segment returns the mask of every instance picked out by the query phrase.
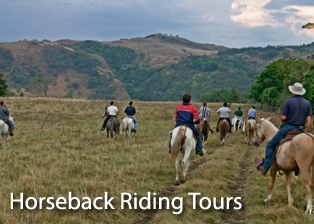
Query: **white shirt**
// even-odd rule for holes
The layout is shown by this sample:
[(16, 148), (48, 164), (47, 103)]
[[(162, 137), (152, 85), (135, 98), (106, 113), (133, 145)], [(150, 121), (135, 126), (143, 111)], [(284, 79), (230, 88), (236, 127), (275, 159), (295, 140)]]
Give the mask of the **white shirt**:
[(118, 111), (118, 108), (116, 106), (112, 105), (108, 107), (107, 110), (108, 115), (112, 115), (116, 116)]
[(227, 107), (222, 107), (218, 109), (217, 112), (217, 113), (220, 112), (220, 118), (229, 118), (229, 113), (232, 111)]

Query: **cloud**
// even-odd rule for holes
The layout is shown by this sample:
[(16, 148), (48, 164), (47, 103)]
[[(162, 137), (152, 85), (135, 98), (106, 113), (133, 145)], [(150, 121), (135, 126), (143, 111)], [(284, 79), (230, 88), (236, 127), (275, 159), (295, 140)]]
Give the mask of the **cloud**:
[(296, 43), (307, 43), (313, 40), (309, 35), (309, 30), (301, 30), (302, 25), (312, 20), (311, 8), (312, 0), (225, 0), (221, 1), (211, 0), (99, 0), (0, 0), (0, 22), (1, 32), (0, 41), (15, 41), (25, 39), (52, 40), (67, 39), (109, 41), (127, 38), (142, 37), (156, 33), (165, 33), (179, 36), (200, 43), (210, 43), (232, 47)]
[(275, 27), (279, 26), (279, 23), (273, 18), (272, 13), (276, 12), (276, 10), (270, 10), (265, 8), (265, 6), (272, 0), (237, 0), (232, 3), (231, 7), (233, 11), (237, 15), (231, 15), (230, 17), (234, 22), (238, 22), (243, 24), (244, 26), (253, 27), (251, 28), (258, 27), (268, 25)]
[(309, 22), (314, 22), (314, 6), (306, 6), (290, 5), (283, 8), (287, 13), (288, 14), (285, 20), (289, 25), (290, 30), (295, 34), (297, 35), (304, 34), (314, 37), (314, 33), (313, 30), (300, 29), (303, 25)]

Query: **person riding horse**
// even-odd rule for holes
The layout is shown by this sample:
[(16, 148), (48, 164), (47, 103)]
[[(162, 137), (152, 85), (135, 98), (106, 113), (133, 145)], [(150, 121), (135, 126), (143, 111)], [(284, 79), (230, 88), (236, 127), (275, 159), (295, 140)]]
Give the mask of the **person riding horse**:
[[(174, 127), (175, 128), (181, 125), (185, 125), (190, 128), (195, 136), (197, 141), (196, 146), (196, 154), (202, 156), (204, 155), (202, 148), (202, 138), (201, 134), (197, 129), (194, 124), (198, 124), (200, 120), (198, 112), (196, 108), (190, 102), (191, 98), (191, 94), (185, 93), (182, 98), (183, 102), (183, 103), (178, 105), (176, 109), (175, 115), (176, 123)], [(170, 141), (172, 136), (172, 132), (171, 131), (170, 137)], [(169, 141), (169, 148), (171, 148), (170, 142)], [(169, 149), (169, 153), (171, 152)]]
[(138, 121), (136, 117), (135, 118), (136, 110), (134, 106), (133, 107), (133, 103), (131, 100), (129, 103), (129, 106), (126, 107), (124, 111), (125, 114), (126, 112), (126, 116), (132, 118), (134, 122), (134, 130), (133, 128), (132, 132), (136, 133), (138, 124)]
[[(198, 112), (201, 119), (202, 118), (203, 118), (207, 120), (208, 121), (209, 121), (210, 111), (210, 110), (207, 106), (207, 102), (203, 102), (203, 106), (201, 107), (200, 108)], [(210, 130), (212, 134), (213, 132), (212, 125), (210, 123)]]
[(104, 121), (102, 126), (100, 130), (101, 131), (105, 130), (106, 125), (109, 120), (112, 117), (116, 117), (117, 119), (118, 115), (118, 109), (115, 105), (114, 107), (114, 102), (112, 101), (111, 100), (110, 105), (107, 109), (107, 110), (104, 111), (103, 116), (103, 117), (106, 116), (106, 119)]
[(232, 120), (231, 124), (233, 125), (231, 126), (234, 126), (237, 119), (240, 119), (241, 124), (242, 123), (242, 119), (243, 111), (242, 112), (241, 107), (239, 107), (237, 108), (239, 109), (234, 112), (235, 116)]
[(257, 113), (257, 112), (255, 108), (255, 106), (253, 106), (249, 109), (248, 114), (248, 119), (246, 120), (253, 119), (254, 119), (255, 121)]
[(231, 123), (229, 115), (231, 112), (231, 110), (227, 107), (227, 103), (225, 101), (223, 104), (223, 107), (221, 107), (216, 111), (219, 115), (219, 119), (217, 123), (216, 130), (217, 133), (218, 131), (218, 126), (219, 122), (223, 119), (225, 119), (229, 122), (230, 128), (230, 132), (229, 130), (230, 135), (232, 133), (231, 128)]
[(9, 134), (10, 136), (14, 136), (13, 132), (14, 128), (14, 124), (13, 123), (9, 118), (10, 114), (9, 115), (9, 111), (6, 106), (5, 101), (0, 101), (0, 119), (3, 120), (7, 125), (8, 123), (9, 129)]
[(306, 120), (307, 132), (310, 132), (312, 127), (312, 108), (310, 102), (302, 97), (306, 91), (301, 83), (296, 82), (294, 85), (288, 87), (289, 91), (293, 94), (291, 97), (285, 100), (281, 113), (281, 117), (282, 125), (278, 131), (271, 140), (267, 142), (265, 153), (265, 160), (262, 158), (255, 158), (255, 165), (262, 175), (266, 175), (271, 166), (273, 161), (274, 153), (276, 147), (279, 142), (285, 137), (287, 133), (293, 130), (299, 130), (304, 132), (304, 126)]

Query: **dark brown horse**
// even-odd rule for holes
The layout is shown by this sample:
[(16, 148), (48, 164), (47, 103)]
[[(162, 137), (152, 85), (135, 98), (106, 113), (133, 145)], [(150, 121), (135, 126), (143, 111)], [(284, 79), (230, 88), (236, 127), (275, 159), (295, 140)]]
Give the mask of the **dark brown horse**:
[(225, 139), (227, 135), (230, 130), (230, 126), (228, 121), (227, 119), (223, 119), (219, 121), (218, 126), (218, 130), (220, 133), (220, 145), (223, 145), (225, 143)]
[(115, 140), (118, 136), (120, 131), (120, 123), (119, 119), (115, 117), (111, 117), (108, 121), (106, 125), (107, 135), (108, 138), (110, 132), (110, 136), (112, 139), (115, 134)]
[(200, 122), (197, 126), (198, 131), (202, 134), (203, 144), (206, 145), (207, 141), (210, 128), (210, 124), (209, 120), (205, 118), (201, 118), (200, 121)]

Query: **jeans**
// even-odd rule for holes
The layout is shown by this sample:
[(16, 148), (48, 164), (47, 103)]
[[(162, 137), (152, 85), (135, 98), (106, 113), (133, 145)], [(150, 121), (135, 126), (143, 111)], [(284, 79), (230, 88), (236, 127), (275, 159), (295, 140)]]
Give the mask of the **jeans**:
[[(181, 125), (185, 125), (189, 127), (193, 132), (193, 133), (195, 136), (197, 141), (196, 144), (196, 151), (198, 152), (202, 151), (202, 138), (201, 134), (197, 129), (194, 124), (177, 124), (173, 127), (175, 128)], [(171, 134), (170, 138), (171, 140), (172, 135), (172, 131), (171, 133), (170, 136)]]
[(304, 132), (304, 129), (299, 127), (300, 126), (288, 125), (282, 125), (281, 127), (271, 140), (267, 142), (267, 144), (265, 154), (265, 158), (263, 166), (264, 170), (267, 171), (269, 170), (272, 164), (274, 156), (274, 152), (277, 145), (286, 135), (289, 131), (294, 130), (299, 130), (303, 132)]

